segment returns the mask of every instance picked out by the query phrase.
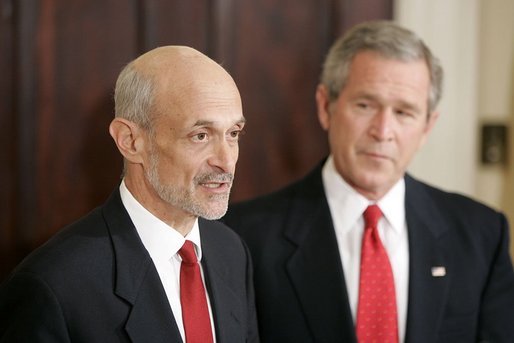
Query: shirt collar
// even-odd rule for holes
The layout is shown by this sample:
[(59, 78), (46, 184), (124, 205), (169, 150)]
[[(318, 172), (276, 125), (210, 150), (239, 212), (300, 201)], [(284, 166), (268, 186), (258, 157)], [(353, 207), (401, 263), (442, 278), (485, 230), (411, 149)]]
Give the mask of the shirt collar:
[(198, 261), (200, 261), (202, 256), (200, 235), (198, 223), (198, 219), (195, 220), (192, 229), (185, 238), (176, 230), (161, 220), (150, 212), (137, 201), (127, 188), (123, 179), (119, 188), (122, 202), (128, 213), (143, 243), (153, 260), (169, 260), (176, 255), (186, 240), (191, 240), (194, 244)]
[[(325, 192), (329, 205), (338, 207), (336, 211), (340, 213), (341, 224), (343, 229), (350, 229), (359, 219), (366, 208), (373, 203), (352, 188), (341, 176), (335, 168), (334, 160), (331, 154), (323, 166), (322, 172), (322, 176)], [(403, 177), (377, 202), (386, 220), (388, 221), (395, 232), (399, 233), (403, 230), (405, 221), (405, 182)]]

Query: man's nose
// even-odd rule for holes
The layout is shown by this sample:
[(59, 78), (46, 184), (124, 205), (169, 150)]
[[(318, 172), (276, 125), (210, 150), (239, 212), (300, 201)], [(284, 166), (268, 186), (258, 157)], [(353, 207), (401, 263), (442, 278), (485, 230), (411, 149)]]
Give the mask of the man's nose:
[(370, 133), (376, 140), (383, 141), (387, 141), (392, 139), (393, 135), (394, 115), (392, 109), (385, 108), (377, 112), (372, 119), (370, 129)]
[(212, 154), (208, 161), (210, 165), (218, 168), (224, 172), (228, 172), (232, 173), (234, 171), (235, 167), (238, 157), (238, 144), (233, 142), (229, 142), (225, 140), (221, 140), (217, 142), (213, 148)]

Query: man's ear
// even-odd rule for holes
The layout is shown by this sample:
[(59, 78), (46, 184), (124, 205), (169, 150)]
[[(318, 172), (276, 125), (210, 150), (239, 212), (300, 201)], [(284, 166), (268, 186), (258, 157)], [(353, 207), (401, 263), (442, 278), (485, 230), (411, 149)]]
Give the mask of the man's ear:
[(120, 152), (124, 157), (127, 160), (133, 163), (143, 163), (142, 154), (144, 150), (144, 136), (141, 128), (140, 128), (134, 123), (122, 118), (114, 118), (110, 124), (109, 128), (109, 132)]
[(319, 84), (316, 91), (316, 95), (317, 113), (319, 122), (321, 126), (324, 130), (328, 130), (330, 123), (330, 119), (329, 106), (330, 104), (328, 91), (325, 85)]

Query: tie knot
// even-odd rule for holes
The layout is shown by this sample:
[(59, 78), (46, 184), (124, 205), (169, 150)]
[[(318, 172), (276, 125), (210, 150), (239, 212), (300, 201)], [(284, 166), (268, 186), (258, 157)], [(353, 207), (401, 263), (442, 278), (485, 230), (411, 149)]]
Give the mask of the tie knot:
[(378, 221), (381, 217), (382, 213), (378, 205), (375, 204), (373, 205), (368, 206), (364, 213), (365, 225), (366, 228), (371, 227), (377, 227)]
[(190, 240), (186, 240), (182, 247), (178, 252), (182, 259), (184, 263), (190, 263), (192, 264), (197, 263), (197, 259), (194, 247), (194, 245)]

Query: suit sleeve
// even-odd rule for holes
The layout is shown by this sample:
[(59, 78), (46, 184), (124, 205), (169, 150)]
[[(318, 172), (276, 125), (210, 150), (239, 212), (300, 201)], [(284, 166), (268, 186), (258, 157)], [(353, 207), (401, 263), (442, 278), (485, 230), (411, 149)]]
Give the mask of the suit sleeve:
[(62, 310), (57, 299), (51, 289), (44, 281), (32, 274), (28, 273), (18, 273), (13, 276), (4, 283), (0, 289), (0, 343), (9, 342), (27, 343), (40, 342), (70, 342)]
[(501, 233), (496, 252), (492, 261), (489, 278), (483, 294), (482, 304), (482, 308), (479, 320), (479, 341), (494, 342), (512, 342), (514, 335), (514, 273), (511, 258), (509, 254), (509, 227), (505, 217), (501, 214)]

